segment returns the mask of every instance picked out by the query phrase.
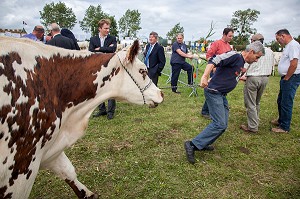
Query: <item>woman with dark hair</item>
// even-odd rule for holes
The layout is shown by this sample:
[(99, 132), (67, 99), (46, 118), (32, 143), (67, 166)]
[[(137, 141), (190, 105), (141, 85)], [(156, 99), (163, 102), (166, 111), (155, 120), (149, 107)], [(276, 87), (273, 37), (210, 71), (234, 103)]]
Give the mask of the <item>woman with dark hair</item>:
[(76, 48), (76, 50), (80, 50), (80, 48), (75, 37), (73, 33), (68, 29), (63, 28), (62, 30), (61, 28), (61, 35), (62, 35), (69, 38), (73, 40)]

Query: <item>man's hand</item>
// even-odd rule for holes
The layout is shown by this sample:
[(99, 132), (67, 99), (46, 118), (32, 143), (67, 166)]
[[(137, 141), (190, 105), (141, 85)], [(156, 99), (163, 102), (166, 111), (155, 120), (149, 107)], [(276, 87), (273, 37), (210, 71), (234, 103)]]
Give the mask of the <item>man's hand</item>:
[(100, 49), (100, 47), (94, 49), (95, 51), (99, 51)]
[(208, 85), (208, 77), (204, 75), (201, 77), (201, 80), (199, 86), (203, 88), (207, 87)]
[(203, 88), (207, 87), (209, 82), (208, 80), (210, 73), (214, 67), (214, 65), (212, 64), (208, 64), (206, 67), (204, 72), (201, 78), (201, 80), (199, 86)]
[(244, 76), (241, 76), (239, 80), (242, 81), (246, 81), (247, 77), (246, 78), (246, 74), (242, 75)]

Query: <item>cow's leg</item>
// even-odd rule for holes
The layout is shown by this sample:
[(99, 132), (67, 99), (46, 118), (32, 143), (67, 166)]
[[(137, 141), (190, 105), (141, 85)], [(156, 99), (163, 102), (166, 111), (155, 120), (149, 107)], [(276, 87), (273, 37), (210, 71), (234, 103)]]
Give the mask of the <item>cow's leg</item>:
[(77, 175), (74, 167), (63, 151), (58, 157), (50, 162), (48, 162), (45, 164), (43, 164), (43, 168), (45, 168), (51, 170), (56, 173), (59, 177), (67, 182), (74, 191), (78, 197), (78, 198), (87, 199), (91, 199), (98, 198), (97, 194), (95, 194), (87, 189), (86, 186), (77, 180)]

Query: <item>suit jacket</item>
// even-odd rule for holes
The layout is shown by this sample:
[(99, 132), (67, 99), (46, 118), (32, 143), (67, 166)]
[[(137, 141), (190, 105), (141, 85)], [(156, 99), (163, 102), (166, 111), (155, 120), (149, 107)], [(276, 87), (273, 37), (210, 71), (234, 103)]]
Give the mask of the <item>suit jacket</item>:
[[(148, 59), (149, 61), (148, 76), (151, 78), (155, 76), (155, 75), (159, 75), (160, 76), (163, 69), (165, 65), (166, 60), (165, 56), (164, 49), (160, 44), (156, 43), (153, 48), (150, 54)], [(150, 46), (150, 44), (147, 44), (146, 49), (144, 52), (144, 57), (146, 57), (146, 55)]]
[(61, 30), (61, 35), (62, 35), (69, 38), (73, 40), (75, 47), (76, 50), (80, 50), (80, 48), (74, 35), (69, 29), (64, 28), (62, 29)]
[[(109, 35), (107, 35), (107, 37), (104, 42), (104, 46), (102, 48), (101, 46), (99, 34), (98, 35), (90, 38), (89, 47), (89, 51), (94, 52), (112, 53), (114, 53), (115, 52), (117, 48), (117, 44), (116, 37)], [(95, 48), (97, 48), (100, 47), (100, 50), (97, 50), (96, 52)]]
[(62, 34), (59, 34), (55, 35), (52, 39), (47, 42), (47, 44), (63, 48), (72, 50), (76, 50), (75, 44), (74, 44), (73, 40), (67, 37), (60, 35)]

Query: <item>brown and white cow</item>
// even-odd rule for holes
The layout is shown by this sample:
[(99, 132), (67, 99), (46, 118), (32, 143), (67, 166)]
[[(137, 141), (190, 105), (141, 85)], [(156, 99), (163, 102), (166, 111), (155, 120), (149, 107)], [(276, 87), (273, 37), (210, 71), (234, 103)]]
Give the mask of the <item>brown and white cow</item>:
[(83, 136), (90, 116), (97, 105), (110, 98), (127, 101), (132, 103), (153, 105), (163, 101), (162, 93), (148, 78), (145, 66), (137, 57), (138, 45), (137, 41), (128, 49), (124, 49), (115, 54), (93, 54), (89, 52), (72, 51), (46, 45), (29, 40), (4, 37), (0, 37), (0, 166), (0, 198), (28, 198), (39, 169), (48, 169), (54, 172), (69, 184), (79, 198), (94, 198), (98, 196), (90, 191), (81, 183), (77, 179), (74, 167), (64, 152), (65, 148), (69, 147)]

